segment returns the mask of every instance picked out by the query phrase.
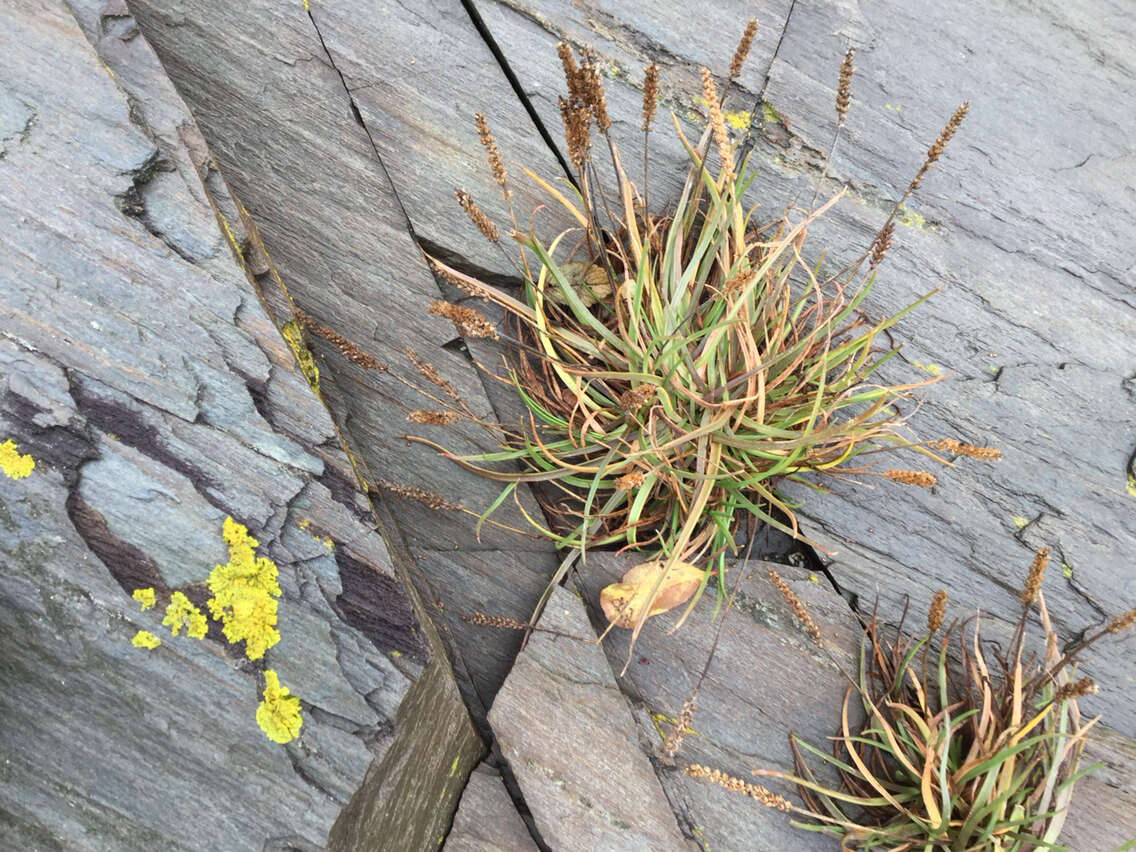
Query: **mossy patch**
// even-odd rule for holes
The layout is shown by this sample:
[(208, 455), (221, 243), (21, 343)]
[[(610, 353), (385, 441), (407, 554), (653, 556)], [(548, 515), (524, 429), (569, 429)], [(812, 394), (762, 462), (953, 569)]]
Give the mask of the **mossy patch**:
[(292, 351), (298, 365), (309, 385), (316, 394), (320, 395), (319, 378), (319, 370), (310, 350), (305, 345), (300, 326), (294, 321), (289, 321), (280, 328), (282, 335)]

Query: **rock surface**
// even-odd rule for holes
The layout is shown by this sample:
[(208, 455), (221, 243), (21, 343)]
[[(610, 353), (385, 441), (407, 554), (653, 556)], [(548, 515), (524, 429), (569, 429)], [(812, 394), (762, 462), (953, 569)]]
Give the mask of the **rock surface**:
[(682, 837), (662, 789), (642, 748), (635, 724), (602, 650), (594, 642), (583, 603), (567, 589), (555, 588), (538, 626), (563, 635), (535, 631), (519, 656), (488, 716), (502, 753), (514, 773), (542, 838), (552, 849), (622, 850), (679, 850), (693, 847)]
[(448, 852), (534, 852), (538, 849), (515, 808), (513, 800), (509, 797), (499, 772), (482, 763), (471, 775), (454, 818), (454, 823), (446, 839), (445, 848)]
[[(2, 778), (3, 826), (28, 845), (52, 848), (44, 817), (66, 799), (76, 806), (54, 823), (70, 848), (179, 846), (171, 827), (198, 816), (164, 798), (128, 796), (132, 752), (107, 733), (115, 713), (144, 714), (145, 766), (179, 759), (210, 772), (227, 760), (255, 766), (216, 788), (230, 801), (260, 784), (282, 783), (280, 846), (349, 848), (369, 834), (404, 843), (409, 830), (432, 849), (478, 749), (462, 713), (438, 721), (439, 740), (454, 748), (461, 771), (449, 773), (453, 754), (400, 734), (435, 706), (452, 706), (452, 683), (409, 604), (417, 592), (437, 620), (470, 710), (482, 724), (520, 641), (515, 632), (486, 630), (460, 620), (475, 610), (526, 619), (557, 562), (550, 546), (476, 520), (497, 488), (397, 437), (411, 431), (465, 452), (493, 445), (469, 420), (455, 428), (411, 427), (408, 411), (453, 403), (446, 391), (424, 381), (404, 350), (411, 347), (449, 382), (476, 418), (514, 417), (508, 397), (466, 359), (496, 365), (497, 352), (425, 312), (431, 299), (461, 296), (431, 275), (421, 248), (508, 286), (516, 279), (499, 249), (482, 240), (451, 198), (463, 185), (502, 225), (508, 208), (491, 187), (470, 114), (486, 112), (510, 169), (514, 203), (522, 225), (543, 197), (519, 169), (518, 159), (546, 179), (562, 163), (554, 45), (561, 38), (598, 49), (624, 164), (638, 163), (641, 65), (657, 60), (667, 106), (687, 132), (699, 133), (698, 66), (725, 69), (744, 20), (756, 13), (762, 28), (729, 104), (738, 137), (760, 167), (752, 197), (772, 213), (810, 187), (832, 130), (832, 82), (848, 43), (858, 48), (853, 108), (830, 174), (852, 189), (827, 226), (814, 229), (813, 253), (834, 246), (833, 263), (868, 240), (946, 117), (964, 96), (974, 105), (959, 136), (900, 219), (901, 229), (868, 307), (889, 314), (932, 286), (945, 290), (899, 330), (909, 344), (888, 378), (910, 380), (948, 372), (912, 423), (924, 437), (951, 436), (1001, 447), (1001, 465), (958, 464), (929, 492), (838, 484), (831, 495), (806, 494), (805, 531), (829, 551), (828, 567), (846, 591), (894, 618), (905, 595), (923, 608), (936, 587), (948, 586), (957, 607), (1013, 616), (1015, 590), (1034, 546), (1056, 551), (1045, 592), (1067, 638), (1133, 604), (1135, 405), (1129, 341), (1135, 319), (1125, 235), (1132, 230), (1131, 20), (1120, 2), (914, 10), (894, 0), (871, 4), (717, 3), (697, 15), (674, 15), (674, 3), (434, 0), (376, 8), (363, 0), (225, 3), (218, 0), (71, 0), (85, 40), (63, 6), (41, 0), (4, 10), (5, 80), (0, 84), (0, 441), (10, 435), (40, 460), (30, 480), (0, 480), (4, 541), (20, 568), (3, 577), (0, 625), (20, 664), (0, 663), (4, 687), (16, 682), (33, 699), (12, 717), (42, 723), (64, 742), (76, 715), (61, 686), (31, 685), (40, 669), (87, 660), (62, 679), (81, 691), (114, 689), (113, 711), (95, 711), (89, 745), (35, 769), (26, 742), (16, 743), (19, 773)], [(234, 736), (230, 750), (204, 761), (181, 731), (249, 727), (257, 679), (222, 656), (222, 644), (169, 641), (149, 654), (120, 641), (146, 622), (125, 590), (140, 581), (190, 589), (223, 556), (219, 519), (230, 513), (248, 524), (282, 569), (280, 678), (310, 704), (298, 750)], [(770, 663), (769, 688), (754, 673), (723, 674), (703, 700), (710, 736), (686, 743), (741, 773), (757, 760), (785, 765), (783, 730), (794, 689), (827, 707), (825, 681), (799, 683), (801, 669)], [(1131, 636), (1094, 654), (1087, 668), (1105, 688), (1087, 707), (1114, 725), (1093, 743), (1108, 766), (1081, 793), (1067, 836), (1089, 849), (1133, 832)], [(680, 826), (716, 850), (752, 848), (754, 835), (791, 842), (778, 815), (682, 776), (661, 771)], [(704, 634), (648, 640), (620, 687), (653, 712), (674, 715), (702, 662)], [(331, 420), (315, 401), (272, 326), (292, 320), (294, 305), (366, 349), (388, 369), (365, 369), (319, 338), (312, 340)], [(683, 174), (684, 157), (663, 110), (652, 135), (652, 206), (662, 206)], [(752, 618), (738, 631), (776, 659), (795, 660), (793, 625), (765, 623), (776, 598), (755, 590)], [(377, 489), (423, 487), (468, 510), (441, 513), (389, 490), (377, 501), (386, 544), (375, 533), (356, 473)], [(265, 838), (275, 815), (234, 820), (212, 808), (209, 830)], [(62, 792), (53, 783), (111, 749), (107, 763)], [(416, 824), (390, 803), (404, 799), (442, 805)], [(145, 687), (109, 673), (129, 662), (156, 667)], [(161, 690), (186, 728), (144, 711)], [(151, 55), (149, 40), (201, 127), (201, 135)], [(848, 619), (832, 596), (813, 601), (837, 623)], [(524, 527), (520, 509), (506, 502), (495, 518)], [(404, 597), (391, 571), (415, 569)], [(161, 799), (162, 817), (132, 818)], [(608, 655), (618, 671), (624, 664), (618, 641)]]
[[(810, 742), (823, 744), (834, 733), (841, 701), (848, 683), (837, 664), (854, 673), (861, 628), (846, 604), (824, 580), (792, 566), (779, 565), (775, 568), (806, 606), (821, 630), (830, 658), (811, 640), (766, 576), (765, 563), (752, 561), (730, 567), (729, 583), (734, 583), (734, 571), (743, 571), (733, 606), (718, 635), (719, 620), (710, 619), (716, 605), (712, 591), (703, 597), (679, 631), (668, 635), (682, 613), (682, 608), (648, 620), (633, 651), (629, 649), (629, 632), (612, 632), (603, 647), (615, 672), (628, 668), (619, 685), (637, 703), (636, 717), (652, 745), (658, 748), (675, 727), (682, 708), (700, 678), (716, 637), (718, 644), (709, 671), (698, 692), (695, 718), (671, 766), (657, 764), (658, 775), (685, 831), (697, 839), (704, 849), (764, 851), (830, 849), (832, 842), (791, 828), (788, 816), (742, 796), (687, 776), (681, 769), (690, 764), (704, 765), (749, 781), (751, 769), (794, 769), (787, 738), (792, 730)], [(577, 573), (577, 582), (592, 612), (598, 613), (599, 589), (618, 580), (638, 559), (597, 552)], [(773, 781), (764, 785), (796, 801), (795, 790)]]
[[(27, 479), (0, 478), (0, 548), (5, 566), (0, 586), (0, 752), (0, 823), (6, 847), (34, 849), (324, 848), (339, 815), (363, 786), (382, 791), (404, 827), (398, 849), (444, 831), (451, 802), (481, 751), (433, 633), (397, 576), (329, 415), (309, 387), (233, 255), (193, 165), (191, 152), (205, 148), (194, 124), (123, 5), (37, 0), (4, 10), (5, 72), (0, 89), (0, 222), (0, 434), (36, 460)], [(161, 608), (176, 589), (201, 606), (210, 569), (229, 558), (220, 530), (227, 515), (245, 524), (280, 570), (279, 642), (257, 663), (226, 642), (215, 624), (203, 641), (172, 637), (161, 625)], [(266, 667), (301, 700), (303, 723), (298, 740), (282, 746), (267, 740), (254, 721)], [(155, 587), (160, 608), (141, 613), (131, 591)], [(164, 640), (153, 651), (131, 646), (136, 630), (149, 630)], [(391, 766), (392, 754), (415, 753), (411, 766)], [(448, 732), (446, 742), (431, 742), (432, 728)], [(430, 698), (413, 716), (399, 710)]]
[[(439, 511), (387, 489), (384, 498), (419, 568), (415, 582), (438, 618), (456, 619), (487, 599), (510, 603), (506, 615), (527, 620), (557, 563), (551, 545), (487, 524), (475, 535), (477, 516), (499, 493), (497, 484), (461, 472), (429, 448), (402, 439), (409, 432), (443, 443), (457, 453), (495, 447), (494, 439), (467, 418), (452, 428), (408, 424), (410, 410), (461, 407), (446, 391), (424, 380), (406, 354), (409, 348), (435, 368), (477, 420), (495, 417), (480, 374), (470, 363), (450, 322), (428, 314), (426, 308), (443, 294), (416, 246), (379, 143), (383, 139), (357, 116), (366, 81), (347, 79), (328, 54), (335, 43), (372, 62), (383, 79), (425, 82), (409, 62), (428, 41), (394, 30), (373, 31), (370, 3), (336, 8), (351, 25), (324, 33), (320, 3), (311, 8), (262, 0), (237, 6), (217, 0), (190, 0), (174, 9), (165, 3), (136, 0), (130, 6), (200, 125), (215, 162), (247, 220), (254, 224), (272, 267), (259, 276), (266, 292), (283, 286), (289, 293), (275, 319), (289, 321), (293, 303), (385, 364), (385, 370), (362, 368), (321, 339), (312, 340), (322, 374), (331, 378), (320, 390), (351, 445), (363, 476), (380, 491), (383, 483), (426, 490), (472, 511)], [(461, 675), (462, 693), (480, 721), (507, 668), (498, 664), (516, 652), (512, 637), (489, 635), (486, 655), (463, 641), (448, 641), (460, 674), (475, 669), (477, 677)], [(485, 560), (477, 551), (496, 551), (496, 566), (482, 575), (495, 592), (478, 586), (476, 595), (451, 569), (468, 557), (472, 572)], [(528, 527), (519, 509), (507, 501), (493, 519), (515, 528)], [(471, 27), (467, 43), (452, 38), (433, 61), (461, 49), (483, 51)], [(257, 50), (249, 49), (245, 31), (249, 20), (257, 20)], [(541, 511), (527, 490), (519, 492), (526, 511), (538, 517)], [(456, 624), (446, 638), (460, 640), (467, 634)], [(505, 85), (499, 71), (489, 70), (494, 87)], [(396, 74), (389, 65), (396, 55), (405, 68)], [(404, 27), (419, 17), (402, 15)], [(400, 19), (385, 12), (378, 20)]]

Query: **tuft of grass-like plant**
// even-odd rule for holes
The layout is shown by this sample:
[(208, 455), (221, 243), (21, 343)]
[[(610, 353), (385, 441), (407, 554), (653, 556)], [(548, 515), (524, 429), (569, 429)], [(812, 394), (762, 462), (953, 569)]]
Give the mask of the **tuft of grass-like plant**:
[[(1098, 689), (1089, 678), (1074, 679), (1077, 656), (1100, 638), (1126, 630), (1136, 622), (1136, 608), (1116, 618), (1063, 653), (1039, 588), (1049, 555), (1044, 548), (1037, 552), (1021, 594), (1022, 612), (1005, 652), (984, 650), (977, 616), (942, 630), (946, 591), (935, 594), (924, 631), (916, 638), (905, 634), (901, 626), (891, 639), (873, 617), (862, 637), (859, 668), (840, 708), (840, 725), (829, 753), (791, 734), (796, 774), (756, 769), (753, 774), (795, 783), (805, 804), (803, 808), (761, 787), (699, 765), (686, 766), (687, 774), (751, 796), (764, 804), (806, 817), (792, 825), (839, 838), (842, 849), (1030, 850), (1067, 848), (1057, 843), (1077, 780), (1100, 765), (1079, 766), (1087, 734), (1098, 719), (1083, 721), (1076, 700)], [(1043, 636), (1040, 650), (1027, 650), (1027, 618), (1036, 602)], [(807, 756), (839, 773), (841, 787), (825, 786), (810, 767)]]
[[(899, 351), (889, 335), (891, 328), (930, 293), (887, 318), (873, 319), (862, 309), (893, 236), (894, 210), (858, 259), (830, 275), (804, 249), (808, 231), (844, 194), (762, 223), (743, 198), (757, 171), (736, 157), (714, 75), (702, 69), (702, 95), (710, 119), (700, 141), (689, 140), (672, 114), (675, 132), (691, 163), (680, 196), (660, 215), (647, 208), (646, 158), (642, 193), (628, 177), (610, 133), (611, 124), (596, 59), (559, 45), (568, 91), (560, 106), (574, 179), (559, 188), (525, 170), (574, 225), (548, 238), (520, 228), (514, 212), (510, 233), (520, 256), (508, 256), (523, 284), (514, 296), (432, 258), (430, 263), (443, 280), (504, 309), (508, 322), (499, 333), (470, 308), (436, 303), (430, 312), (450, 317), (463, 335), (499, 339), (510, 345), (508, 380), (526, 406), (527, 424), (507, 430), (499, 451), (469, 455), (445, 454), (466, 469), (502, 483), (500, 495), (482, 517), (487, 518), (525, 482), (539, 486), (547, 518), (527, 518), (538, 531), (569, 552), (553, 584), (591, 547), (610, 546), (651, 551), (652, 566), (604, 600), (611, 621), (639, 631), (646, 617), (700, 593), (734, 547), (739, 523), (748, 518), (800, 537), (792, 506), (777, 489), (784, 479), (820, 488), (816, 477), (875, 476), (925, 488), (936, 480), (926, 471), (869, 469), (869, 454), (911, 446), (938, 458), (900, 433), (906, 419), (896, 405), (933, 379), (894, 385), (876, 379), (878, 369)], [(480, 114), (476, 124), (495, 180), (507, 201), (510, 197), (509, 177), (488, 125)], [(950, 119), (895, 209), (899, 209), (941, 153), (966, 114), (966, 103)], [(501, 233), (467, 193), (458, 189), (456, 199), (480, 233), (503, 250)], [(652, 63), (645, 76), (642, 129), (648, 140), (658, 101), (658, 70)], [(841, 68), (835, 106), (840, 126), (850, 105), (851, 50)], [(757, 28), (751, 21), (731, 62), (725, 92), (739, 72)], [(600, 143), (607, 151), (616, 185), (603, 187), (591, 154)], [(969, 447), (993, 459), (997, 450)], [(691, 585), (691, 565), (703, 571)]]

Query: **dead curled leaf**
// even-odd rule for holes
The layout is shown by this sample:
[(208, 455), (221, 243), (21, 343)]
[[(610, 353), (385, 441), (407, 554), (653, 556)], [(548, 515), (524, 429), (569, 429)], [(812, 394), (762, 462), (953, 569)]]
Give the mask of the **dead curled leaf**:
[(648, 617), (662, 613), (686, 602), (698, 589), (703, 579), (704, 571), (695, 565), (684, 562), (676, 562), (659, 586), (652, 601), (651, 596), (666, 564), (666, 560), (652, 560), (633, 567), (625, 573), (620, 582), (608, 585), (600, 592), (600, 603), (606, 618), (617, 626), (626, 629), (633, 629), (645, 605)]
[[(561, 270), (585, 306), (589, 307), (608, 298), (612, 291), (606, 270), (598, 265), (585, 262), (567, 262), (560, 265)], [(552, 286), (547, 293), (548, 299), (563, 306), (568, 302), (558, 288)]]

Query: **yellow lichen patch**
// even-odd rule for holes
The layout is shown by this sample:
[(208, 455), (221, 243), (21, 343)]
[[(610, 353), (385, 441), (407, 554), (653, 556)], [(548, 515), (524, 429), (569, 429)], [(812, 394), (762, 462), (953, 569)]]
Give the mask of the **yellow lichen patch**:
[(306, 518), (301, 518), (297, 523), (298, 528), (308, 533), (312, 539), (322, 544), (333, 552), (335, 548), (334, 540), (330, 537), (311, 530), (311, 521)]
[(171, 597), (171, 601), (166, 609), (162, 624), (169, 627), (173, 636), (178, 636), (182, 627), (186, 627), (186, 635), (190, 638), (202, 639), (206, 635), (207, 627), (207, 620), (202, 612), (194, 606), (182, 592), (176, 590)]
[(1070, 566), (1063, 562), (1062, 562), (1060, 566), (1062, 572), (1062, 576), (1066, 579), (1072, 578), (1073, 574), (1073, 570)]
[(1131, 496), (1136, 497), (1136, 476), (1129, 474), (1127, 478), (1127, 483), (1126, 487), (1127, 493)]
[(939, 365), (933, 364), (924, 364), (917, 361), (912, 361), (912, 366), (923, 371), (936, 376), (941, 375), (942, 369)]
[(229, 547), (229, 563), (215, 566), (208, 579), (208, 584), (213, 597), (206, 603), (213, 618), (222, 622), (224, 635), (230, 643), (246, 641), (246, 656), (251, 660), (262, 658), (266, 650), (279, 642), (280, 635), (275, 626), (277, 619), (277, 598), (281, 594), (277, 581), (277, 565), (266, 557), (256, 557), (254, 552), (259, 543), (249, 535), (246, 527), (227, 517), (223, 525), (223, 537)]
[(319, 395), (319, 370), (309, 349), (305, 346), (300, 327), (295, 321), (289, 321), (282, 326), (280, 330), (282, 335), (292, 351), (299, 367), (310, 387)]
[(901, 111), (903, 108), (900, 106), (894, 106), (888, 103), (883, 104), (886, 109), (893, 111)]
[(155, 592), (153, 588), (140, 588), (134, 590), (131, 597), (141, 605), (141, 610), (144, 611), (153, 607), (155, 603)]
[(265, 670), (266, 684), (262, 700), (257, 709), (255, 717), (258, 725), (270, 740), (279, 743), (286, 743), (296, 738), (302, 723), (299, 700), (290, 694), (289, 689), (280, 684), (277, 674), (272, 670)]
[(161, 639), (148, 631), (143, 630), (139, 630), (132, 638), (131, 642), (133, 646), (141, 648), (150, 649), (158, 647), (161, 643)]
[(761, 103), (762, 116), (763, 122), (767, 124), (783, 123), (782, 116), (772, 105), (765, 101)]
[(36, 465), (31, 455), (21, 455), (14, 441), (9, 439), (0, 444), (0, 470), (11, 479), (20, 479), (28, 477)]
[(915, 228), (922, 230), (926, 228), (926, 222), (924, 216), (917, 212), (908, 208), (905, 204), (899, 204), (895, 219), (896, 223), (904, 227)]
[(723, 117), (728, 125), (735, 130), (742, 131), (748, 129), (752, 120), (752, 113), (748, 111), (739, 110), (737, 111), (728, 111), (723, 113)]
[(1014, 523), (1015, 527), (1020, 529), (1026, 526), (1029, 522), (1027, 518), (1019, 516), (1012, 516), (1012, 522)]

